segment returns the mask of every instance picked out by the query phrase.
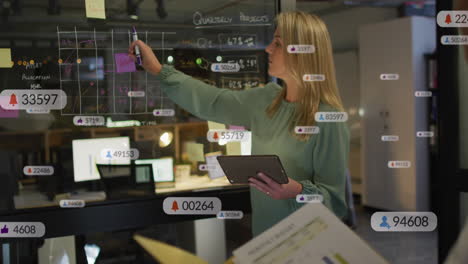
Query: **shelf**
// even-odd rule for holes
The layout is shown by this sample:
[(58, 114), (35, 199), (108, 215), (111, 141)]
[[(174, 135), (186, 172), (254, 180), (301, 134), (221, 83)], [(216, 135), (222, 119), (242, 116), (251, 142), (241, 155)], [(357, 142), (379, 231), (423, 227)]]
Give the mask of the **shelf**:
[[(36, 131), (14, 131), (0, 132), (0, 147), (6, 149), (11, 149), (23, 151), (30, 151), (43, 149), (46, 163), (51, 161), (51, 148), (58, 147), (68, 144), (74, 139), (89, 138), (96, 138), (104, 135), (117, 136), (125, 135), (130, 137), (132, 141), (139, 141), (154, 140), (149, 135), (153, 134), (152, 130), (170, 129), (174, 134), (174, 156), (177, 161), (181, 156), (181, 140), (188, 139), (206, 134), (208, 127), (205, 120), (200, 122), (175, 123), (167, 124), (162, 124), (143, 126), (121, 127), (85, 127), (67, 128)], [(144, 133), (145, 130), (150, 132)]]
[(207, 127), (206, 120), (201, 122), (178, 123), (166, 124), (162, 124), (143, 126), (119, 127), (83, 127), (75, 129), (69, 128), (55, 129), (36, 131), (10, 131), (0, 132), (0, 136), (7, 136), (11, 135), (15, 136), (26, 135), (42, 135), (48, 133), (48, 134), (57, 133), (61, 133), (84, 132), (93, 132), (91, 131), (99, 132), (103, 131), (107, 132), (116, 131), (132, 130), (138, 128), (149, 128), (147, 129), (156, 128), (169, 128), (173, 127), (186, 128), (190, 128), (197, 127), (205, 125)]

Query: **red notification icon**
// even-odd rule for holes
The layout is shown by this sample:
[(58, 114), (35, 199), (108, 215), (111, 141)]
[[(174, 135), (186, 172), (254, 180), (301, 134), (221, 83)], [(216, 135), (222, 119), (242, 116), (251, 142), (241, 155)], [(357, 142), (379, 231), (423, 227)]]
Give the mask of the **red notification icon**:
[(9, 104), (10, 104), (14, 106), (16, 104), (18, 104), (17, 99), (15, 94), (11, 94)]
[(445, 21), (446, 24), (450, 24), (452, 22), (450, 14), (447, 14)]

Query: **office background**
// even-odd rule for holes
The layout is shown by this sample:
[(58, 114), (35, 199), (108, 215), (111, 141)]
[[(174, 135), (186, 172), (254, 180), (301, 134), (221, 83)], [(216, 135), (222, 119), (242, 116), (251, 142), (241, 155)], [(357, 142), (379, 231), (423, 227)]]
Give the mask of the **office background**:
[[(434, 263), (445, 258), (464, 221), (465, 189), (463, 118), (463, 75), (452, 69), (463, 71), (464, 64), (458, 60), (461, 51), (438, 44), (438, 38), (454, 30), (435, 27), (435, 11), (452, 9), (451, 1), (424, 1), (415, 4), (410, 1), (215, 1), (197, 1), (196, 6), (175, 1), (106, 1), (106, 20), (86, 18), (84, 1), (23, 1), (2, 8), (1, 47), (11, 47), (14, 66), (10, 69), (0, 69), (1, 89), (64, 89), (69, 100), (65, 109), (44, 114), (31, 114), (24, 111), (3, 113), (0, 136), (3, 182), (1, 220), (35, 220), (47, 223), (46, 238), (63, 237), (78, 248), (107, 240), (125, 241), (130, 233), (139, 230), (202, 255), (218, 259), (230, 254), (231, 250), (250, 239), (248, 188), (229, 186), (225, 179), (212, 177), (198, 168), (208, 153), (241, 153), (241, 145), (209, 143), (205, 138), (209, 125), (179, 108), (161, 94), (157, 82), (142, 72), (120, 74), (113, 68), (116, 51), (124, 52), (128, 45), (130, 25), (136, 25), (140, 39), (149, 40), (160, 60), (208, 83), (230, 89), (248, 89), (268, 83), (266, 56), (263, 50), (271, 39), (274, 15), (282, 10), (300, 10), (316, 14), (323, 18), (331, 34), (339, 89), (350, 118), (351, 144), (349, 171), (358, 219), (356, 231), (393, 263)], [(92, 138), (109, 148), (116, 148), (108, 139), (123, 136), (119, 149), (137, 148), (141, 159), (152, 164), (171, 157), (174, 175), (156, 184), (156, 195), (145, 192), (147, 184), (134, 185), (143, 195), (129, 197), (127, 189), (110, 190), (96, 168), (86, 176), (76, 171), (88, 157), (73, 153), (73, 145)], [(366, 224), (373, 210), (390, 210), (435, 211), (439, 218), (439, 231), (429, 234), (393, 234), (389, 236), (375, 235)], [(225, 208), (245, 211), (246, 217), (241, 221), (194, 220), (201, 217), (166, 216), (161, 209), (162, 199), (174, 193), (192, 196), (219, 196)], [(44, 252), (53, 240), (20, 241), (12, 239), (2, 247), (11, 260), (34, 263), (45, 253), (36, 254), (38, 246), (45, 242)], [(241, 74), (220, 74), (207, 71), (209, 62), (241, 61), (245, 67)], [(74, 116), (104, 116), (109, 127), (77, 126), (73, 120)], [(53, 165), (55, 172), (51, 177), (24, 175), (23, 168), (28, 165)], [(414, 168), (403, 172), (388, 169), (385, 162), (392, 159), (411, 160)], [(79, 209), (59, 208), (59, 200), (64, 198), (85, 199), (86, 207)], [(237, 25), (209, 25), (203, 17), (238, 17)], [(374, 74), (399, 71), (401, 79), (391, 84), (380, 82)], [(155, 117), (151, 111), (157, 108), (175, 109), (174, 117)], [(413, 91), (431, 90), (434, 96), (424, 101), (411, 97)], [(199, 239), (211, 228), (224, 234), (210, 242)], [(151, 261), (134, 243), (127, 255)], [(377, 136), (397, 133), (401, 140), (397, 143), (382, 142)], [(83, 59), (82, 66), (59, 65), (57, 60)], [(24, 81), (22, 73), (33, 76), (51, 76), (48, 81)], [(413, 136), (420, 130), (435, 132), (433, 138), (421, 140)], [(124, 98), (129, 91), (145, 91), (145, 98)], [(95, 45), (80, 44), (80, 57), (75, 52), (77, 39), (84, 41), (94, 39)], [(226, 249), (216, 257), (209, 247), (217, 243)], [(158, 168), (153, 166), (149, 183), (156, 180)], [(74, 256), (79, 264), (85, 252), (78, 249)], [(82, 87), (70, 86), (79, 76)], [(44, 63), (40, 69), (34, 69), (32, 61)], [(116, 163), (130, 164), (129, 158)], [(103, 253), (114, 251), (101, 246)], [(122, 257), (108, 253), (109, 259)], [(398, 246), (406, 242), (410, 246)]]

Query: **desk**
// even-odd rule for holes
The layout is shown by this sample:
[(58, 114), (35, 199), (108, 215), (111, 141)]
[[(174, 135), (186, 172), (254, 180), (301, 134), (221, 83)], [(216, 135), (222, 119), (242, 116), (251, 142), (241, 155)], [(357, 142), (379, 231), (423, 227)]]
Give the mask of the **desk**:
[[(165, 214), (162, 207), (164, 199), (170, 195), (167, 194), (160, 194), (150, 197), (135, 199), (129, 199), (113, 201), (99, 201), (87, 204), (84, 208), (61, 208), (57, 206), (32, 208), (30, 209), (20, 209), (13, 212), (5, 213), (0, 214), (0, 222), (42, 222), (46, 228), (46, 232), (43, 238), (28, 239), (20, 238), (1, 239), (1, 243), (9, 243), (16, 248), (35, 248), (41, 244), (41, 239), (76, 235), (81, 235), (99, 232), (111, 232), (121, 230), (129, 230), (147, 227), (158, 224), (174, 223), (184, 221), (189, 221), (216, 217), (213, 215), (169, 215)], [(218, 197), (222, 203), (222, 210), (241, 210), (246, 214), (251, 212), (249, 187), (218, 187), (214, 190), (200, 189), (196, 192), (178, 191), (178, 196), (205, 197)]]
[[(167, 193), (158, 194), (150, 197), (125, 199), (119, 200), (108, 200), (96, 201), (88, 204), (83, 208), (61, 208), (57, 206), (41, 207), (22, 209), (18, 209), (14, 211), (5, 213), (0, 213), (0, 222), (9, 222), (36, 221), (44, 223), (46, 227), (46, 232), (44, 238), (48, 238), (72, 235), (78, 235), (97, 232), (109, 232), (118, 230), (144, 227), (160, 223), (168, 223), (216, 217), (213, 215), (169, 215), (165, 214), (162, 207), (163, 201), (171, 190), (168, 188)], [(172, 191), (178, 192), (178, 196), (203, 197), (208, 197), (212, 196), (217, 197), (222, 201), (222, 210), (241, 210), (245, 213), (251, 213), (249, 188), (245, 186), (222, 186), (223, 183), (215, 182), (211, 184), (214, 189), (206, 188), (199, 189), (195, 192), (182, 190), (185, 185), (175, 187)], [(4, 239), (7, 241), (16, 239)]]
[[(47, 229), (44, 237), (31, 239), (17, 238), (1, 239), (1, 243), (9, 243), (14, 247), (11, 252), (19, 248), (37, 248), (42, 239), (74, 235), (77, 236), (99, 232), (108, 232), (137, 229), (154, 225), (210, 218), (216, 220), (214, 215), (169, 215), (165, 214), (162, 207), (164, 199), (174, 193), (178, 196), (203, 197), (218, 197), (222, 203), (222, 210), (241, 210), (246, 214), (251, 212), (249, 188), (245, 186), (231, 185), (224, 178), (210, 181), (208, 177), (197, 177), (176, 185), (174, 188), (167, 188), (150, 197), (115, 200), (107, 200), (99, 192), (93, 193), (81, 194), (81, 199), (92, 199), (94, 202), (87, 203), (84, 208), (59, 208), (55, 202), (43, 203), (46, 197), (31, 190), (24, 190), (26, 195), (15, 199), (15, 203), (35, 208), (20, 209), (10, 212), (0, 214), (0, 222), (42, 222)], [(213, 232), (213, 225), (208, 227), (206, 222), (194, 223), (194, 230), (201, 229), (202, 233)], [(209, 249), (197, 247), (196, 251), (205, 252)], [(71, 197), (79, 200), (80, 194)], [(220, 227), (224, 228), (224, 222), (219, 222)], [(194, 191), (188, 190), (195, 187)], [(224, 232), (219, 233), (224, 236)]]
[[(50, 201), (45, 194), (29, 188), (21, 191), (21, 195), (14, 196), (14, 204), (16, 209), (26, 209), (35, 208), (52, 207), (59, 206), (59, 201)], [(99, 191), (95, 192), (84, 192), (75, 194), (71, 194), (62, 199), (83, 200), (87, 203), (92, 202), (102, 201), (106, 200), (106, 195), (104, 191)]]
[(169, 188), (156, 188), (156, 193), (159, 194), (175, 193), (180, 192), (185, 192), (189, 191), (196, 192), (200, 192), (212, 190), (231, 189), (245, 188), (250, 186), (248, 184), (242, 185), (237, 184), (235, 185), (231, 184), (226, 177), (222, 177), (217, 179), (212, 180), (206, 175), (202, 176), (191, 176), (189, 180), (180, 181), (175, 183), (175, 187)]
[[(238, 185), (240, 184), (233, 185), (224, 177), (212, 180), (207, 175), (201, 176), (192, 175), (186, 180), (178, 182), (175, 182), (175, 187), (163, 188), (155, 188), (155, 193), (158, 195), (169, 195), (173, 193), (183, 193), (182, 195), (192, 192), (198, 192), (245, 188), (249, 185)], [(29, 209), (34, 208), (55, 207), (59, 207), (59, 200), (53, 201), (48, 200), (45, 194), (38, 191), (34, 188), (26, 187), (20, 192), (20, 195), (14, 196), (14, 204), (16, 209)], [(106, 195), (104, 191), (91, 192), (88, 191), (84, 192), (79, 192), (75, 194), (71, 194), (62, 199), (80, 200), (84, 200), (87, 206), (89, 203), (101, 201), (106, 201)]]

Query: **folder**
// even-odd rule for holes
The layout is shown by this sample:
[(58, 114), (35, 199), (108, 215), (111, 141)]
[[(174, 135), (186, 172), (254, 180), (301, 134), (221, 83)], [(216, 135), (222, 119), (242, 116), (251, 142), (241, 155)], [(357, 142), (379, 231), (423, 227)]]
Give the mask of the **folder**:
[[(134, 238), (154, 259), (163, 264), (176, 264), (180, 263), (201, 264), (208, 264), (208, 262), (184, 250), (178, 248), (159, 241), (155, 240), (139, 235), (134, 235)], [(232, 259), (233, 258), (226, 260), (225, 264), (233, 264)]]

